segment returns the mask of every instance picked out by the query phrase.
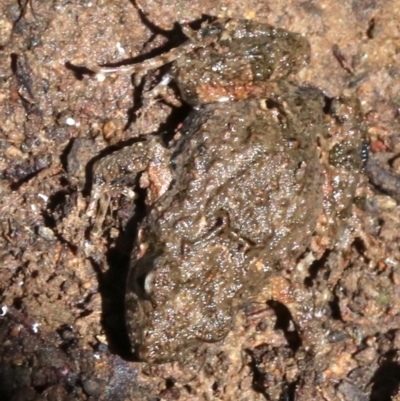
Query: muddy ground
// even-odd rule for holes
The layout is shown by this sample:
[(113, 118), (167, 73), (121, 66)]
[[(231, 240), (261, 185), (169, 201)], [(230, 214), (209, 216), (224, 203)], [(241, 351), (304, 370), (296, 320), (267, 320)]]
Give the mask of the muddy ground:
[[(0, 400), (47, 400), (310, 400), (381, 401), (400, 400), (400, 255), (399, 251), (400, 227), (400, 133), (400, 9), (396, 0), (296, 1), (267, 1), (203, 0), (193, 4), (180, 0), (157, 1), (93, 0), (74, 2), (66, 0), (2, 0), (0, 4), (0, 327)], [(187, 107), (178, 108), (164, 102), (145, 105), (140, 95), (159, 80), (160, 71), (150, 72), (141, 85), (135, 86), (131, 76), (110, 76), (98, 81), (84, 66), (129, 61), (139, 62), (180, 44), (185, 39), (176, 23), (201, 20), (204, 15), (255, 19), (306, 35), (312, 45), (312, 63), (295, 77), (299, 83), (320, 87), (329, 96), (352, 93), (360, 99), (368, 126), (370, 157), (363, 191), (357, 210), (358, 231), (341, 260), (335, 285), (323, 288), (324, 263), (315, 266), (309, 274), (318, 290), (327, 292), (332, 311), (325, 338), (316, 338), (318, 354), (292, 348), (278, 310), (266, 307), (260, 314), (239, 313), (234, 330), (223, 343), (206, 346), (199, 360), (153, 366), (135, 361), (130, 353), (123, 317), (124, 287), (135, 224), (132, 193), (115, 194), (100, 227), (88, 219), (86, 211), (90, 190), (90, 169), (96, 159), (128, 144), (136, 137), (176, 129), (188, 113)]]

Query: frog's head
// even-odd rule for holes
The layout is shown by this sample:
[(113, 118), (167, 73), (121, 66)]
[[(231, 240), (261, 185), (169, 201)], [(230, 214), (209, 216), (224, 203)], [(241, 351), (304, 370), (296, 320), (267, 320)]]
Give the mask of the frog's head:
[(126, 300), (126, 312), (127, 326), (133, 350), (141, 360), (156, 363), (182, 359), (188, 351), (204, 342), (213, 342), (223, 339), (228, 333), (231, 327), (231, 319), (232, 299), (237, 289), (237, 279), (228, 250), (225, 246), (211, 244), (190, 247), (177, 256), (170, 250), (149, 250), (133, 264), (128, 280)]

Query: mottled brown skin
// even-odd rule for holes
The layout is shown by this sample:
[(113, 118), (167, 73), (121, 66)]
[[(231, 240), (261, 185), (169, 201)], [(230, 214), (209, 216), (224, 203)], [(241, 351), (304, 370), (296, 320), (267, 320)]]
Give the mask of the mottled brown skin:
[(198, 31), (196, 39), (199, 44), (205, 42), (205, 46), (197, 46), (190, 54), (183, 53), (173, 64), (172, 73), (178, 84), (182, 98), (187, 102), (194, 105), (205, 104), (220, 101), (244, 99), (251, 97), (264, 98), (266, 84), (267, 92), (271, 91), (269, 81), (276, 81), (284, 78), (290, 74), (298, 71), (308, 63), (310, 54), (310, 47), (308, 42), (298, 34), (288, 32), (282, 29), (248, 20), (219, 20)]
[[(284, 269), (291, 267), (306, 252), (313, 237), (328, 237), (327, 246), (333, 246), (345, 219), (349, 214), (362, 164), (362, 149), (363, 136), (358, 102), (348, 99), (333, 99), (329, 115), (324, 113), (328, 108), (323, 94), (317, 89), (299, 87), (285, 80), (288, 74), (301, 68), (309, 59), (309, 44), (302, 36), (250, 21), (218, 21), (197, 32), (199, 43), (191, 52), (176, 57), (171, 70), (181, 90), (183, 98), (195, 107), (185, 122), (180, 138), (171, 150), (170, 163), (172, 178), (168, 190), (161, 192), (141, 225), (132, 258), (132, 265), (128, 280), (126, 299), (126, 321), (133, 349), (141, 360), (156, 363), (183, 359), (193, 347), (223, 339), (230, 330), (236, 305), (260, 293), (266, 281)], [(138, 170), (146, 170), (145, 163), (137, 163)], [(146, 157), (151, 161), (150, 151), (146, 150)], [(200, 45), (203, 37), (207, 45)], [(140, 152), (134, 151), (135, 160)]]

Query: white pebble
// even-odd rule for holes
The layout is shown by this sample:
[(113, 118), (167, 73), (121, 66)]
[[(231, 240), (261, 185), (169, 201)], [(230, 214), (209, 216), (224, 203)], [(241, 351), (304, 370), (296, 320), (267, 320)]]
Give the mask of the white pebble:
[(38, 327), (42, 324), (38, 323), (33, 323), (32, 326), (32, 330), (34, 333), (38, 333)]
[(39, 197), (44, 201), (47, 202), (49, 198), (47, 198), (49, 197), (41, 193), (39, 193), (38, 196)]
[(73, 118), (69, 117), (65, 119), (65, 121), (67, 125), (72, 126), (76, 125), (76, 121)]
[(117, 42), (116, 45), (117, 50), (122, 54), (126, 53), (125, 52), (125, 51), (120, 42)]

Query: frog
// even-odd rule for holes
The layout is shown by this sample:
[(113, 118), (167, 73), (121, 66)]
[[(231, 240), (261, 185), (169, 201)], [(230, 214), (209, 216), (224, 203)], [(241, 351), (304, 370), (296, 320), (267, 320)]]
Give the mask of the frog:
[[(311, 50), (308, 40), (299, 34), (252, 20), (217, 19), (195, 31), (187, 30), (188, 41), (168, 54), (120, 70), (141, 75), (168, 62), (172, 66), (165, 82), (176, 81), (181, 98), (193, 107), (173, 141), (166, 146), (154, 136), (101, 159), (94, 166), (94, 191), (96, 200), (112, 172), (131, 176), (142, 174), (140, 180), (148, 190), (146, 216), (139, 225), (134, 243), (126, 289), (126, 324), (133, 352), (142, 362), (157, 363), (185, 360), (190, 352), (208, 343), (222, 341), (232, 329), (235, 313), (247, 302), (263, 293), (266, 284), (282, 277), (310, 252), (317, 258), (336, 245), (350, 215), (363, 166), (363, 148), (365, 141), (362, 113), (358, 100), (351, 97), (328, 98), (319, 88), (299, 85), (289, 78), (309, 63)], [(101, 74), (117, 70), (103, 68)]]

